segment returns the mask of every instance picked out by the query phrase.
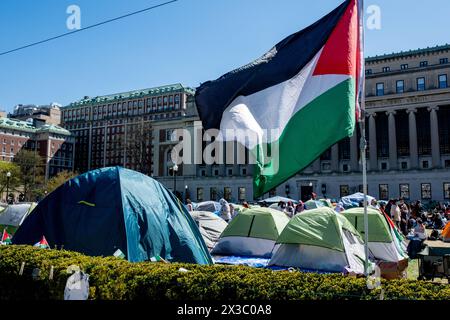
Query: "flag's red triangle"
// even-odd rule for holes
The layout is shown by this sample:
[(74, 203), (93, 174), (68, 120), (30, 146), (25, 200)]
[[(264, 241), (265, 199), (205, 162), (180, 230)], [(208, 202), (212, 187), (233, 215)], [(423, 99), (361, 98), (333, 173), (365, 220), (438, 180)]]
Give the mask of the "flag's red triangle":
[(341, 75), (351, 75), (356, 81), (359, 77), (358, 71), (360, 68), (359, 33), (358, 8), (357, 0), (352, 0), (350, 3), (341, 19), (336, 26), (326, 43), (317, 64), (313, 75), (326, 75), (330, 74)]

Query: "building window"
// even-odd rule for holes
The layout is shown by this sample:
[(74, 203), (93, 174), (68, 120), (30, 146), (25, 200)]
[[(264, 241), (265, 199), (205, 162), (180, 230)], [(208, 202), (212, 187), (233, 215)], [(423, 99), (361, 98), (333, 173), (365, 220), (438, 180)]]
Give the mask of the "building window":
[(445, 160), (445, 168), (450, 168), (450, 160)]
[(215, 187), (211, 187), (210, 190), (210, 200), (212, 201), (216, 201), (217, 199), (217, 188)]
[(444, 198), (448, 200), (449, 198), (450, 200), (450, 183), (444, 183)]
[(447, 75), (445, 74), (443, 75), (439, 75), (439, 87), (440, 89), (447, 88), (448, 86)]
[(383, 67), (382, 70), (384, 72), (389, 72), (390, 71), (390, 67)]
[(431, 200), (432, 198), (431, 188), (431, 184), (429, 183), (422, 183), (421, 186), (421, 195), (422, 199), (427, 200)]
[(425, 89), (425, 78), (423, 77), (419, 77), (421, 78), (417, 78), (417, 91), (424, 91)]
[(408, 69), (408, 64), (401, 64), (401, 70), (404, 70)]
[(230, 167), (230, 169), (227, 169), (227, 172), (228, 176), (232, 176), (233, 175), (233, 171)]
[(350, 160), (350, 138), (345, 138), (338, 143), (339, 156), (339, 160)]
[(448, 58), (441, 58), (440, 60), (440, 64), (448, 64)]
[(429, 161), (425, 160), (426, 161), (422, 161), (422, 168), (424, 169), (428, 169), (429, 167)]
[(330, 161), (331, 159), (331, 148), (328, 149), (321, 155), (320, 160), (325, 161)]
[(399, 80), (397, 81), (396, 82), (396, 93), (404, 93), (404, 80)]
[(340, 196), (341, 198), (349, 195), (350, 193), (349, 189), (349, 185), (340, 185)]
[(400, 187), (400, 198), (403, 199), (407, 200), (410, 199), (410, 193), (409, 184), (400, 184), (399, 189)]
[(382, 200), (388, 200), (389, 198), (389, 188), (388, 184), (380, 184), (379, 187), (379, 199)]
[(242, 170), (242, 176), (246, 176), (247, 174), (247, 170), (248, 169), (244, 168)]
[(428, 65), (428, 61), (421, 61), (420, 63), (420, 67), (427, 67)]
[(376, 95), (379, 96), (383, 96), (384, 94), (384, 83), (377, 83), (376, 86)]
[(246, 200), (246, 188), (242, 187), (239, 187), (238, 190), (238, 199), (241, 203), (242, 202)]
[(349, 168), (348, 164), (344, 164), (343, 167), (343, 172), (349, 172)]
[(403, 170), (407, 170), (408, 168), (408, 163), (404, 161), (402, 162), (401, 163), (401, 169)]
[(197, 188), (197, 201), (199, 202), (203, 201), (204, 198), (203, 197), (204, 195), (203, 188)]
[(232, 192), (230, 187), (224, 187), (224, 199), (228, 201), (231, 201)]
[(387, 163), (386, 162), (382, 162), (381, 165), (381, 170), (383, 171), (387, 170)]
[(220, 175), (219, 174), (219, 170), (218, 169), (214, 169), (213, 171), (213, 175), (216, 176)]
[(366, 74), (369, 75), (373, 73), (372, 69), (366, 69)]

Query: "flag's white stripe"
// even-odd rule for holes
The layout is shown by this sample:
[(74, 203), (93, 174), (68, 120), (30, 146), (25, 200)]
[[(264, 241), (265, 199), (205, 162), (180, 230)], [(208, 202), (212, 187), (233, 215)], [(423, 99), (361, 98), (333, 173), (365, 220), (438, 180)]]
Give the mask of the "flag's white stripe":
[(338, 84), (350, 78), (348, 75), (327, 75), (313, 76), (314, 71), (322, 50), (320, 50), (312, 60), (294, 77), (286, 81), (260, 91), (248, 96), (239, 96), (231, 103), (223, 113), (220, 126), (221, 134), (220, 140), (237, 140), (247, 147), (252, 148), (262, 142), (271, 142), (278, 139), (289, 121), (293, 115), (315, 99)]

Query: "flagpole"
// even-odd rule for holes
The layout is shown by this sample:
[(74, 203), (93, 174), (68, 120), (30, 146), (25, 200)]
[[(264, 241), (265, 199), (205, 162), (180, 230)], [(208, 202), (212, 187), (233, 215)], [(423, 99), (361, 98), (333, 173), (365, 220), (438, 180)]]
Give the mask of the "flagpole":
[(364, 270), (365, 276), (369, 276), (369, 260), (368, 237), (368, 203), (367, 198), (368, 194), (367, 177), (367, 165), (366, 152), (367, 148), (366, 133), (365, 101), (365, 61), (364, 57), (365, 47), (365, 39), (364, 16), (364, 0), (360, 0), (359, 3), (360, 35), (361, 51), (361, 77), (360, 110), (360, 117), (359, 122), (361, 134), (361, 138), (360, 145), (361, 151), (363, 183), (364, 203), (364, 226), (365, 258), (365, 265)]

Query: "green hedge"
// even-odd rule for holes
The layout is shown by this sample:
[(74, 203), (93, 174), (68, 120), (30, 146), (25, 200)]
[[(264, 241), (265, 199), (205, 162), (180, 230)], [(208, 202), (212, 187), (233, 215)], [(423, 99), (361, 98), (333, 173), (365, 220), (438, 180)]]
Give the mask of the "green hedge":
[[(133, 263), (112, 257), (105, 258), (97, 257), (89, 257), (73, 252), (42, 249), (26, 246), (0, 246), (0, 300), (33, 299), (63, 299), (64, 288), (68, 277), (67, 268), (72, 265), (77, 265), (89, 275), (90, 299), (110, 300), (133, 299), (168, 300), (276, 300), (359, 299), (367, 300), (379, 299), (381, 290), (368, 290), (364, 278), (347, 277), (340, 275), (324, 275), (309, 273), (278, 271), (231, 266), (204, 266), (187, 264)], [(440, 285), (421, 281), (395, 280), (382, 282), (384, 299), (405, 299), (450, 300), (450, 285)], [(38, 277), (33, 279), (32, 274), (34, 268), (39, 268), (40, 273)], [(18, 275), (22, 262), (26, 262), (23, 274)], [(54, 269), (53, 281), (49, 279), (51, 265)], [(190, 272), (179, 272), (181, 266)]]

